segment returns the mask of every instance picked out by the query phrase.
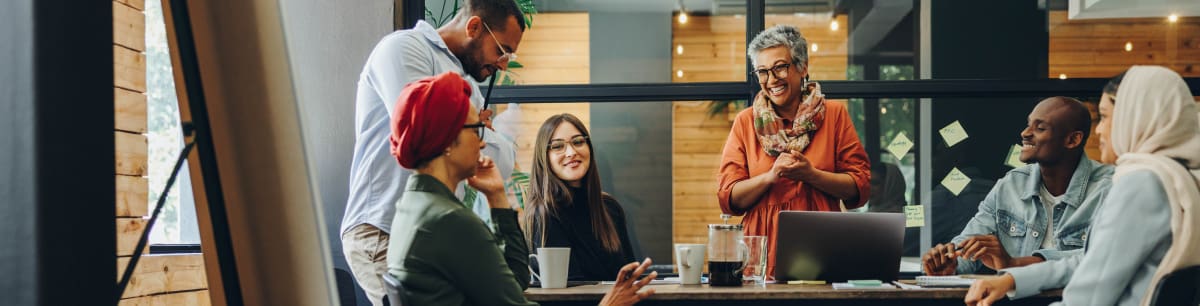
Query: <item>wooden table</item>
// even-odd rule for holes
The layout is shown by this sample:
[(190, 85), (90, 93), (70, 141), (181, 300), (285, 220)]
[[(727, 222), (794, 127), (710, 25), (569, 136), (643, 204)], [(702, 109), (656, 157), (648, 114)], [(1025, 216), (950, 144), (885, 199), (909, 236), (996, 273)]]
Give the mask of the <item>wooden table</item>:
[[(948, 288), (911, 290), (893, 289), (867, 290), (835, 290), (829, 285), (796, 285), (768, 284), (764, 286), (724, 287), (711, 287), (704, 285), (651, 284), (646, 288), (653, 288), (657, 293), (637, 305), (747, 305), (747, 301), (753, 301), (753, 306), (784, 305), (796, 305), (798, 301), (805, 305), (962, 305), (966, 292), (966, 288)], [(543, 305), (596, 305), (613, 285), (588, 285), (559, 289), (529, 288), (525, 293), (526, 297)], [(1044, 293), (1038, 296), (1005, 303), (1001, 305), (1046, 305), (1061, 298), (1061, 290)]]

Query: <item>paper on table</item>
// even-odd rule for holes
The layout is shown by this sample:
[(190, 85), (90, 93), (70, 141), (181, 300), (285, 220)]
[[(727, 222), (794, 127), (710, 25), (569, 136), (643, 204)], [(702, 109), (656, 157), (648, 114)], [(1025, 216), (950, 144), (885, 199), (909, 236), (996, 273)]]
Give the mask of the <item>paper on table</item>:
[(924, 287), (970, 287), (977, 279), (963, 277), (955, 275), (955, 276), (916, 276), (917, 285)]
[(887, 147), (888, 152), (890, 152), (898, 160), (902, 160), (913, 146), (912, 142), (903, 132), (899, 132), (895, 138), (891, 142)]
[(940, 183), (956, 196), (958, 196), (961, 192), (970, 182), (970, 178), (968, 177), (955, 167), (949, 173)]
[(897, 289), (894, 285), (886, 283), (882, 284), (878, 286), (856, 286), (848, 282), (842, 283), (835, 283), (832, 285), (833, 289), (838, 290), (876, 290)]
[(906, 227), (919, 227), (924, 226), (925, 222), (924, 217), (924, 210), (922, 205), (904, 205), (904, 211), (906, 219)]
[(947, 144), (948, 147), (951, 147), (960, 142), (968, 138), (968, 135), (959, 121), (956, 120), (945, 127), (939, 130), (939, 132)]
[(1017, 144), (1018, 145), (1013, 145), (1008, 154), (1005, 164), (1009, 166), (1014, 168), (1018, 168), (1026, 165), (1025, 163), (1020, 161), (1021, 145)]
[[(682, 284), (680, 277), (668, 277), (664, 279), (655, 279), (651, 281), (650, 285), (676, 284)], [(599, 283), (602, 285), (610, 285), (615, 284), (615, 281), (603, 281)], [(706, 277), (702, 277), (701, 282), (703, 284), (708, 283)]]
[(901, 289), (908, 290), (915, 290), (926, 289), (924, 288), (916, 285), (908, 284), (898, 281), (893, 281), (892, 283)]

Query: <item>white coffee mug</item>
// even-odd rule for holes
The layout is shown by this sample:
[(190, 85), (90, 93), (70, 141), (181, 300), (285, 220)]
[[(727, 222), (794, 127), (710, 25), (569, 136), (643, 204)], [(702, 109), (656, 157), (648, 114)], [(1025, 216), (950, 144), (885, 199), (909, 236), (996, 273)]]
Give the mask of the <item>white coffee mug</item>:
[(701, 283), (701, 276), (705, 260), (706, 244), (675, 244), (676, 265), (679, 272), (681, 283), (685, 285), (696, 285)]
[(534, 272), (530, 267), (531, 274), (541, 283), (541, 288), (566, 288), (569, 263), (570, 248), (560, 247), (552, 247), (548, 248), (536, 248), (537, 254), (529, 254), (530, 261), (536, 260), (541, 273)]

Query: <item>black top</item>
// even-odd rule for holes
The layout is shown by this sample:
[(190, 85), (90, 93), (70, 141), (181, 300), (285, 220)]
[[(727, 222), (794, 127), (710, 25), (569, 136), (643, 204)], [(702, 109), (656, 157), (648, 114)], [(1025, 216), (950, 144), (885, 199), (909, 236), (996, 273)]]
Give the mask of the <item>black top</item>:
[[(569, 205), (562, 206), (557, 214), (550, 214), (545, 230), (545, 247), (571, 247), (568, 274), (568, 280), (605, 281), (615, 280), (618, 271), (623, 266), (634, 261), (634, 257), (626, 226), (624, 211), (615, 199), (607, 195), (602, 195), (602, 201), (614, 224), (622, 248), (616, 253), (610, 253), (605, 250), (601, 242), (594, 233), (591, 223), (591, 216), (586, 202), (587, 200), (582, 188), (570, 188), (573, 200)], [(536, 253), (536, 248), (543, 247), (541, 239), (534, 233), (531, 251)]]

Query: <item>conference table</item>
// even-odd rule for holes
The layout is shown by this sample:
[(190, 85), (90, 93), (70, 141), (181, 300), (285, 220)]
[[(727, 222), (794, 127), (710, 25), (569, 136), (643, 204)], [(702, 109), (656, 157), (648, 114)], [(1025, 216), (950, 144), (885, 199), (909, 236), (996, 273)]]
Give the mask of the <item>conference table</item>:
[[(652, 283), (645, 288), (654, 288), (657, 293), (637, 305), (750, 305), (759, 306), (782, 305), (962, 305), (967, 288), (876, 289), (834, 289), (829, 285), (790, 285), (784, 284), (748, 285), (740, 287), (713, 287), (701, 285), (657, 284)], [(596, 305), (613, 285), (610, 284), (597, 284), (556, 289), (530, 288), (525, 291), (526, 298), (544, 305)], [(1000, 305), (1045, 305), (1061, 299), (1061, 290), (1046, 291), (1038, 296), (1012, 301), (1005, 301)], [(911, 279), (903, 282), (912, 283)]]

